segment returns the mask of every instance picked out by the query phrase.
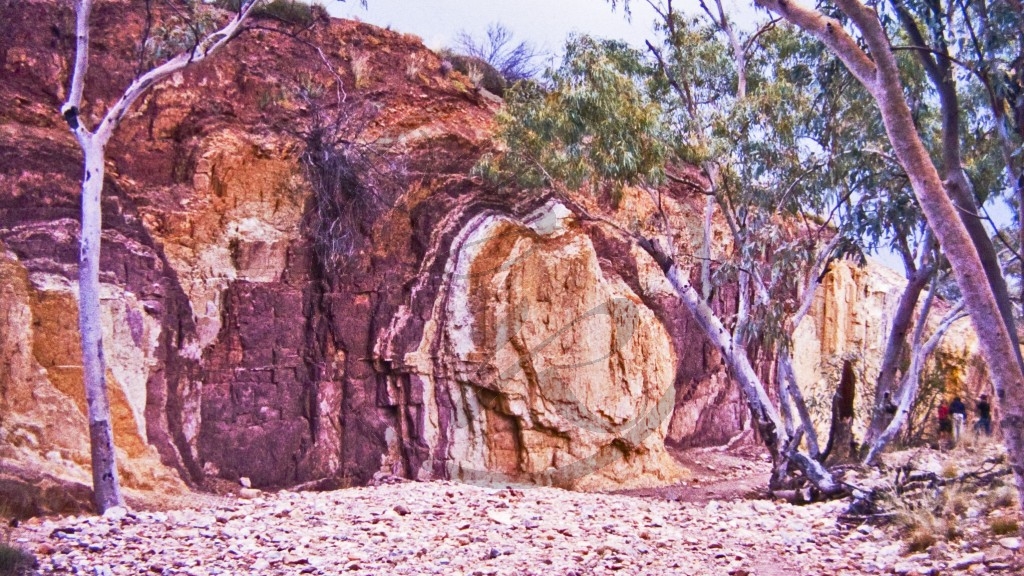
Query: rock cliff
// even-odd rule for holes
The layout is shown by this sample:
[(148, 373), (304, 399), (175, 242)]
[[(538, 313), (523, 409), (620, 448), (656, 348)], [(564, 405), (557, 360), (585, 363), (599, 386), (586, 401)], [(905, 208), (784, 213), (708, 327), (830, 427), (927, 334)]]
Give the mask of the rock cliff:
[[(818, 432), (825, 438), (829, 429), (832, 399), (845, 362), (850, 362), (856, 376), (853, 430), (855, 440), (864, 438), (874, 401), (874, 380), (880, 369), (890, 325), (906, 281), (901, 274), (870, 260), (864, 267), (844, 261), (834, 263), (819, 289), (811, 312), (798, 327), (795, 336), (793, 364), (801, 388), (806, 394)], [(966, 398), (976, 398), (982, 393), (991, 393), (991, 386), (984, 363), (981, 359), (976, 336), (967, 317), (952, 326), (944, 338), (938, 352), (946, 364), (934, 369), (936, 373), (923, 375), (922, 398), (937, 405), (933, 398), (940, 386), (947, 394), (960, 394)], [(929, 318), (929, 333), (937, 326), (949, 306), (939, 300)]]
[[(487, 185), (469, 174), (479, 156), (492, 149), (491, 118), (499, 103), (458, 73), (445, 73), (440, 60), (415, 37), (349, 21), (321, 19), (296, 40), (273, 32), (249, 32), (216, 57), (154, 88), (121, 126), (108, 151), (102, 262), (106, 353), (122, 475), (131, 489), (179, 491), (217, 477), (273, 488), (322, 479), (321, 486), (368, 482), (376, 473), (483, 481), (528, 481), (584, 489), (637, 487), (675, 482), (686, 475), (664, 448), (723, 443), (747, 428), (748, 415), (718, 356), (674, 297), (653, 261), (609, 230), (547, 195)], [(87, 482), (88, 452), (76, 328), (77, 195), (81, 155), (58, 115), (74, 41), (72, 13), (63, 3), (0, 2), (0, 324), (0, 457), (6, 474)], [(97, 3), (87, 100), (98, 109), (107, 106), (130, 80), (142, 26), (130, 0)], [(824, 373), (818, 360), (845, 351), (849, 338), (821, 329), (844, 314), (823, 303), (803, 337), (820, 353), (804, 361), (805, 374)], [(663, 199), (683, 244), (698, 244), (702, 198), (678, 184)], [(645, 225), (656, 208), (649, 196), (633, 191), (615, 209), (599, 200), (579, 197), (578, 202), (625, 225)], [(736, 297), (725, 288), (712, 303), (723, 314), (733, 309)], [(94, 119), (98, 110), (86, 104), (82, 116)]]

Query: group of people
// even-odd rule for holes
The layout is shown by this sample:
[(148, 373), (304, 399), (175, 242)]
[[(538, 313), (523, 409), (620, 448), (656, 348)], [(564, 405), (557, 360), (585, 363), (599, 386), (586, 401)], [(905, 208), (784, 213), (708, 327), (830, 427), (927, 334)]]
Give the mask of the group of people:
[[(950, 435), (955, 444), (962, 436), (967, 419), (967, 407), (958, 395), (948, 404), (944, 398), (940, 404), (938, 410), (939, 431), (940, 437)], [(991, 435), (991, 405), (987, 394), (983, 394), (976, 404), (977, 420), (974, 424), (973, 428), (976, 433), (980, 431), (987, 435)]]

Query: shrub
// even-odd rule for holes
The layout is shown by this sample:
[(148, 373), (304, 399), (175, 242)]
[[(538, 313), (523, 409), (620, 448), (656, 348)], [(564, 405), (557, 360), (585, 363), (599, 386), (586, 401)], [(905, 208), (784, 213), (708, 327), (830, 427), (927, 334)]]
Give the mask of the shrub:
[(452, 69), (466, 75), (476, 87), (481, 87), (498, 96), (503, 96), (508, 86), (508, 82), (496, 68), (480, 58), (456, 53), (451, 50), (445, 49), (440, 52), (441, 58), (450, 63)]
[(988, 497), (989, 503), (992, 508), (1008, 508), (1017, 506), (1017, 492), (1015, 488), (1007, 486), (1002, 486), (992, 491)]
[[(317, 2), (309, 3), (298, 0), (273, 0), (255, 8), (252, 14), (256, 17), (271, 18), (292, 25), (307, 27), (311, 26), (318, 20), (329, 18), (326, 8)], [(234, 11), (239, 10), (240, 0), (217, 0), (214, 4), (223, 9)]]
[(36, 573), (35, 569), (37, 565), (36, 558), (31, 554), (21, 549), (4, 543), (0, 543), (0, 576), (28, 576)]
[(516, 42), (511, 31), (501, 23), (493, 23), (488, 26), (485, 39), (477, 39), (465, 32), (461, 32), (456, 39), (455, 51), (460, 54), (484, 61), (502, 77), (506, 85), (538, 76), (539, 68), (536, 62), (542, 55), (528, 42)]
[(920, 552), (926, 550), (936, 543), (942, 541), (952, 541), (962, 537), (961, 521), (969, 509), (971, 501), (970, 494), (957, 485), (936, 490), (932, 489), (918, 492), (898, 494), (894, 491), (887, 494), (888, 508), (893, 514), (893, 520), (899, 528), (908, 550), (912, 552)]
[(992, 519), (990, 522), (990, 528), (993, 533), (998, 536), (1013, 534), (1019, 532), (1019, 524), (1014, 518), (998, 517)]
[(952, 461), (947, 461), (943, 466), (941, 470), (941, 476), (946, 479), (952, 479), (957, 477), (959, 473), (956, 463)]

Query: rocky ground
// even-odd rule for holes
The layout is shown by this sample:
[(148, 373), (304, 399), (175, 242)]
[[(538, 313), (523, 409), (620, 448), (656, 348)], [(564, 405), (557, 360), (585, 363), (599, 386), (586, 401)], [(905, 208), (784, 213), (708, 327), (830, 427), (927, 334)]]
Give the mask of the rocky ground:
[[(401, 482), (327, 492), (260, 492), (240, 489), (238, 496), (204, 497), (205, 507), (30, 520), (15, 530), (13, 541), (38, 555), (42, 573), (92, 574), (375, 574), (518, 575), (663, 574), (796, 575), (1024, 573), (1018, 538), (989, 536), (965, 527), (959, 540), (941, 541), (925, 551), (912, 555), (894, 528), (838, 523), (848, 501), (801, 506), (755, 498), (746, 488), (728, 491), (765, 472), (761, 458), (693, 452), (687, 462), (696, 472), (696, 483), (644, 494), (590, 494), (538, 487), (485, 487), (444, 482), (422, 483)], [(695, 499), (695, 489), (729, 499)], [(935, 453), (938, 461), (950, 455)]]

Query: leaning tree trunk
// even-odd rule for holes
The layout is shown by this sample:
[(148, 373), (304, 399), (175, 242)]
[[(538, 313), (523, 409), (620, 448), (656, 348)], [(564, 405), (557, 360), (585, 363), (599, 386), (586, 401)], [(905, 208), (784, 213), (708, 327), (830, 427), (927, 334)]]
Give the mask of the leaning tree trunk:
[(1019, 356), (976, 248), (958, 213), (932, 160), (919, 135), (903, 91), (903, 83), (889, 40), (875, 10), (855, 0), (836, 0), (836, 4), (861, 33), (863, 42), (871, 54), (870, 58), (839, 21), (825, 16), (816, 10), (787, 0), (754, 0), (760, 5), (778, 14), (821, 40), (868, 90), (878, 105), (886, 130), (895, 152), (909, 179), (928, 222), (951, 264), (977, 333), (983, 354), (989, 366), (1003, 416), (1001, 427), (1019, 492), (1024, 496), (1024, 372), (1017, 360)]
[(964, 168), (961, 144), (961, 106), (948, 42), (943, 31), (939, 31), (933, 38), (934, 46), (929, 44), (913, 16), (901, 0), (893, 0), (898, 19), (913, 45), (918, 49), (915, 53), (938, 94), (942, 129), (941, 134), (941, 146), (942, 178), (946, 193), (957, 209), (958, 214), (975, 248), (1011, 341), (1013, 351), (1020, 371), (1024, 372), (1024, 359), (1021, 354), (1014, 316), (1012, 303), (995, 247), (982, 219), (973, 188)]
[[(908, 420), (917, 400), (920, 384), (920, 374), (928, 358), (934, 351), (949, 328), (958, 320), (963, 317), (962, 306), (958, 305), (941, 321), (937, 330), (924, 345), (920, 345), (921, 335), (925, 322), (923, 317), (920, 321), (920, 328), (914, 338), (914, 352), (911, 364), (897, 393), (896, 412), (886, 428), (877, 436), (867, 450), (862, 463), (866, 465), (872, 465), (876, 459), (890, 442), (896, 437), (900, 429)], [(926, 310), (923, 315), (928, 315)]]
[(799, 433), (794, 437), (788, 436), (781, 418), (759, 379), (738, 339), (725, 327), (671, 258), (653, 242), (644, 240), (639, 243), (658, 263), (677, 295), (709, 339), (720, 351), (738, 385), (750, 412), (755, 426), (772, 457), (773, 470), (770, 482), (772, 489), (787, 487), (782, 484), (791, 477), (792, 468), (799, 469), (813, 486), (824, 495), (832, 495), (841, 491), (842, 487), (821, 463), (799, 452), (798, 445), (801, 437)]
[(123, 504), (118, 478), (109, 402), (106, 385), (103, 347), (99, 271), (101, 232), (101, 196), (105, 170), (103, 144), (95, 138), (85, 138), (82, 145), (85, 156), (85, 170), (82, 189), (79, 265), (79, 322), (82, 352), (83, 376), (90, 432), (94, 502), (100, 512)]
[(928, 283), (935, 269), (932, 265), (922, 263), (911, 274), (898, 303), (897, 308), (892, 320), (875, 389), (874, 407), (869, 426), (864, 439), (864, 446), (870, 445), (889, 424), (891, 416), (883, 404), (886, 394), (892, 395), (898, 369), (905, 347), (908, 332), (912, 324), (914, 313), (924, 288)]

